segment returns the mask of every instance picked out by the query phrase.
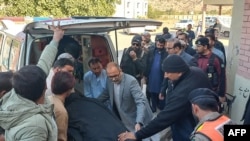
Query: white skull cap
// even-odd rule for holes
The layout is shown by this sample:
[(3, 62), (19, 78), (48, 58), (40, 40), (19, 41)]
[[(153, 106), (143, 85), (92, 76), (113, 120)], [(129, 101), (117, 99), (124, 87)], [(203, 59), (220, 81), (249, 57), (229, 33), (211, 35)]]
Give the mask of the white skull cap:
[(67, 53), (63, 53), (59, 55), (57, 59), (58, 60), (64, 58), (70, 59), (73, 63), (75, 59), (74, 58), (71, 54)]

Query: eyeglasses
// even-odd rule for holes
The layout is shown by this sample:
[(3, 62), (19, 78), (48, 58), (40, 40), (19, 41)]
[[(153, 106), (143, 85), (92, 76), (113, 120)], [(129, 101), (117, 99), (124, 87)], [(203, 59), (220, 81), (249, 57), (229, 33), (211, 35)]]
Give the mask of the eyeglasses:
[(172, 48), (165, 48), (168, 50), (174, 49)]
[(119, 74), (113, 75), (114, 76), (109, 76), (108, 75), (109, 79), (113, 80), (111, 79), (118, 78), (120, 76), (120, 72), (119, 70)]
[(137, 43), (132, 43), (133, 46), (139, 46), (139, 44)]

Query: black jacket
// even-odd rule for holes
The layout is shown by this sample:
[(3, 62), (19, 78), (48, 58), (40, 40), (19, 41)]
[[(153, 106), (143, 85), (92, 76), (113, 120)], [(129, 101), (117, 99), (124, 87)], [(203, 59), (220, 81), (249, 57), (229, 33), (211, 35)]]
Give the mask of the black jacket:
[(243, 124), (246, 125), (250, 125), (250, 97), (249, 97), (245, 107), (245, 110), (243, 115), (242, 120), (244, 120)]
[(189, 44), (185, 49), (185, 52), (191, 55), (192, 56), (193, 56), (197, 53), (196, 52)]
[[(188, 94), (193, 90), (197, 88), (210, 88), (210, 85), (206, 75), (200, 68), (196, 67), (191, 67), (189, 71), (183, 74), (179, 80), (175, 82), (169, 88), (168, 92), (166, 96), (166, 104), (163, 110), (158, 114), (156, 118), (152, 120), (149, 124), (137, 132), (135, 134), (137, 138), (138, 139), (142, 139), (151, 136), (156, 133), (170, 126), (172, 127), (173, 139), (175, 141), (187, 141), (196, 124), (192, 114), (191, 104), (188, 100)], [(173, 129), (174, 126), (174, 131)]]
[[(147, 66), (146, 64), (146, 69), (144, 73), (144, 77), (145, 76), (148, 78), (151, 71), (152, 66), (154, 59), (156, 50), (157, 51), (158, 51), (156, 47), (154, 49), (150, 50), (149, 50), (146, 61)], [(168, 53), (164, 50), (162, 50), (161, 52), (160, 50), (161, 57), (160, 61), (162, 62), (160, 63), (161, 65), (163, 61), (168, 55)], [(160, 74), (162, 78), (164, 77), (164, 73), (165, 72), (161, 71), (161, 74)], [(158, 75), (157, 73), (156, 75)]]
[(69, 116), (68, 125), (68, 141), (117, 141), (117, 138), (119, 134), (127, 130), (120, 120), (105, 106), (100, 102), (96, 99), (84, 97), (85, 96), (80, 96), (77, 94), (72, 94), (66, 99), (65, 104), (65, 106)]
[(130, 51), (134, 49), (131, 47), (124, 49), (121, 61), (120, 66), (123, 72), (129, 74), (133, 76), (134, 76), (139, 82), (143, 73), (146, 68), (146, 62), (147, 52), (143, 51), (142, 49), (136, 52), (137, 57), (138, 59), (134, 61), (132, 59), (129, 54)]

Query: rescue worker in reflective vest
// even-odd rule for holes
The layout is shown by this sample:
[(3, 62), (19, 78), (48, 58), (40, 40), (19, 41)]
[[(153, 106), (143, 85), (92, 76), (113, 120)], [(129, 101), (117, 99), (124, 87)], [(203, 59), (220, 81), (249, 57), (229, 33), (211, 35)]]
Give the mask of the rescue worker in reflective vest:
[(190, 92), (188, 98), (192, 105), (192, 111), (195, 118), (198, 118), (199, 122), (192, 133), (190, 137), (190, 141), (223, 141), (224, 139), (224, 125), (227, 124), (234, 124), (231, 119), (226, 116), (221, 114), (218, 112), (219, 108), (219, 100), (218, 95), (211, 90), (207, 88), (197, 88)]

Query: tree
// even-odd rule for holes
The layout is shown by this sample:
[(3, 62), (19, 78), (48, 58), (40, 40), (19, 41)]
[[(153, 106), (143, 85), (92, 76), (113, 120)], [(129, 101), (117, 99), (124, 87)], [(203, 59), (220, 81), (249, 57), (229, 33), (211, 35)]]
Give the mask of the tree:
[(18, 1), (14, 1), (16, 0), (11, 1), (7, 0), (4, 0), (4, 4), (7, 6), (5, 7), (1, 10), (2, 14), (5, 14), (7, 16), (12, 16), (23, 15), (25, 13), (35, 13), (35, 8), (31, 8), (34, 7), (34, 0), (26, 1), (28, 0)]
[(78, 16), (108, 16), (112, 15), (115, 11), (115, 4), (116, 0), (110, 0), (109, 2), (106, 0), (65, 0), (64, 13), (68, 16), (73, 16), (71, 15)]
[(148, 13), (147, 17), (152, 19), (156, 19), (160, 17), (160, 16), (164, 14), (164, 11), (163, 11), (156, 9), (153, 8), (152, 5), (149, 4), (148, 9)]
[(116, 0), (52, 0), (0, 0), (0, 2), (2, 2), (7, 6), (1, 10), (1, 15), (10, 16), (49, 16), (53, 15), (55, 17), (76, 16), (111, 16), (115, 11), (115, 3), (119, 2)]

